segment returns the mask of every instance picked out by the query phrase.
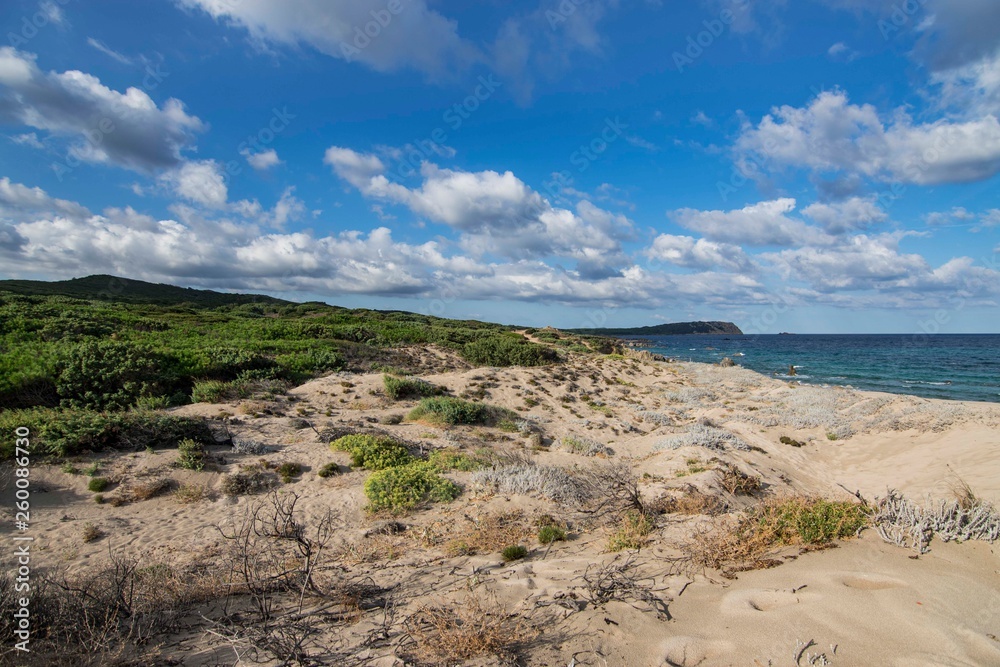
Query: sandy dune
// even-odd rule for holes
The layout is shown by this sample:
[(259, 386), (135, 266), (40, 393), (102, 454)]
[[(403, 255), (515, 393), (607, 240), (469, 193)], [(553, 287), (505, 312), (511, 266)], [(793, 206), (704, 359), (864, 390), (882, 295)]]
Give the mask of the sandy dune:
[[(1000, 665), (1000, 563), (996, 544), (933, 542), (925, 555), (884, 543), (872, 529), (836, 548), (801, 554), (793, 547), (780, 551), (778, 567), (726, 576), (716, 571), (678, 567), (679, 546), (702, 518), (665, 514), (633, 562), (669, 611), (636, 600), (583, 605), (585, 572), (627, 555), (607, 553), (608, 527), (586, 519), (576, 509), (538, 497), (466, 492), (452, 503), (431, 505), (398, 519), (410, 528), (397, 535), (367, 535), (379, 519), (366, 515), (361, 469), (322, 480), (315, 474), (327, 462), (349, 463), (346, 454), (331, 452), (323, 436), (336, 428), (379, 429), (428, 450), (448, 446), (516, 451), (534, 463), (572, 468), (601, 462), (559, 446), (565, 436), (590, 439), (614, 450), (609, 460), (631, 459), (647, 500), (693, 487), (727, 499), (735, 508), (747, 503), (718, 489), (715, 469), (727, 462), (761, 477), (766, 494), (807, 493), (845, 501), (857, 489), (868, 501), (894, 488), (917, 500), (949, 498), (961, 478), (982, 498), (1000, 504), (1000, 405), (956, 403), (832, 388), (793, 386), (737, 368), (580, 356), (564, 366), (530, 369), (474, 369), (424, 376), (457, 396), (471, 395), (518, 412), (544, 434), (544, 447), (531, 448), (521, 435), (484, 427), (439, 428), (419, 423), (392, 423), (391, 415), (404, 416), (416, 401), (391, 402), (381, 391), (381, 375), (334, 375), (310, 382), (271, 402), (187, 406), (175, 412), (217, 418), (218, 429), (274, 446), (269, 462), (301, 462), (305, 473), (280, 489), (301, 495), (298, 507), (307, 521), (332, 508), (344, 525), (337, 538), (335, 562), (345, 575), (395, 587), (400, 621), (424, 604), (464, 605), (467, 596), (488, 593), (535, 626), (539, 635), (519, 651), (521, 665)], [(169, 494), (116, 507), (94, 503), (84, 476), (65, 473), (57, 465), (36, 468), (33, 519), (40, 564), (81, 573), (106, 559), (109, 549), (125, 549), (177, 567), (215, 561), (224, 548), (216, 525), (230, 525), (254, 497), (226, 498), (220, 491), (223, 473), (260, 457), (233, 454), (218, 446), (226, 461), (217, 471), (193, 472), (173, 468), (174, 451), (104, 454), (79, 460), (78, 467), (99, 459), (106, 475), (126, 485), (159, 477), (206, 487), (206, 499), (185, 505)], [(529, 558), (503, 565), (496, 550), (469, 555), (449, 554), (448, 542), (468, 533), (484, 516), (518, 516)], [(191, 665), (234, 663), (233, 654), (201, 631), (176, 636), (163, 652)], [(751, 449), (657, 448), (701, 422), (737, 435)], [(569, 523), (570, 539), (547, 549), (536, 542), (531, 521), (544, 513)], [(402, 665), (399, 640), (367, 649), (374, 665)], [(360, 638), (377, 621), (370, 613), (342, 631)], [(81, 540), (81, 528), (91, 522), (105, 534), (92, 543)], [(447, 476), (468, 487), (471, 473), (453, 472)], [(780, 443), (781, 435), (803, 443), (800, 448)], [(5, 484), (4, 507), (10, 507), (11, 486)]]

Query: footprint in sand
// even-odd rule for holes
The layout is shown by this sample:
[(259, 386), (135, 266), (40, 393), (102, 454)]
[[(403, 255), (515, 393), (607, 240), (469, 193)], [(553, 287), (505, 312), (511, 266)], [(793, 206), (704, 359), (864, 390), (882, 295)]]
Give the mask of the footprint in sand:
[(743, 591), (734, 591), (726, 594), (719, 605), (723, 613), (735, 614), (765, 612), (819, 598), (820, 596), (816, 594), (783, 590), (752, 589)]
[(866, 573), (848, 573), (840, 576), (837, 580), (845, 587), (863, 590), (880, 590), (904, 587), (909, 584), (899, 579), (880, 574)]
[(661, 667), (697, 667), (704, 664), (713, 659), (728, 654), (734, 650), (735, 646), (732, 642), (721, 640), (710, 640), (702, 638), (689, 636), (677, 636), (669, 639), (661, 645), (662, 653)]

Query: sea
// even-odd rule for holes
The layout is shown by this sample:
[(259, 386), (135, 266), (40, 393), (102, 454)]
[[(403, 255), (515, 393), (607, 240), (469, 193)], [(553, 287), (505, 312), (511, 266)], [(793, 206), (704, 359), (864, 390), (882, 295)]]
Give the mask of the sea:
[[(1000, 334), (907, 334), (903, 335), (885, 334), (822, 335), (818, 334), (775, 334), (771, 335), (682, 335), (643, 337), (640, 348), (683, 361), (717, 363), (727, 356), (742, 367), (779, 379), (817, 385), (839, 386), (943, 399), (1000, 402)], [(792, 366), (795, 370), (794, 376), (789, 373)]]

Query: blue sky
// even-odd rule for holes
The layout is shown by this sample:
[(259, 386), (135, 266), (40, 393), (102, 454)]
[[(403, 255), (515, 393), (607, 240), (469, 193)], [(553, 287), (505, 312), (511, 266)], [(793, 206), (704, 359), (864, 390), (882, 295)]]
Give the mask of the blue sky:
[(100, 273), (213, 289), (265, 292), (287, 298), (533, 325), (626, 326), (693, 319), (730, 319), (749, 332), (995, 332), (1000, 330), (1000, 30), (1000, 5), (992, 0), (699, 0), (556, 0), (478, 3), (420, 0), (158, 0), (142, 1), (12, 0), (0, 13), (0, 276), (57, 279)]

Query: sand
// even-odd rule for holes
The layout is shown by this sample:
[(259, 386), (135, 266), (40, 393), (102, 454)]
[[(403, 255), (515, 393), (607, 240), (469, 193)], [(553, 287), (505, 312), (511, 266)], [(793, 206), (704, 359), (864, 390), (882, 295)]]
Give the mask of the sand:
[[(940, 401), (851, 390), (791, 385), (738, 368), (580, 356), (564, 366), (530, 369), (469, 369), (423, 376), (457, 396), (480, 393), (486, 402), (518, 411), (544, 433), (546, 446), (532, 451), (520, 435), (482, 427), (441, 428), (418, 423), (387, 424), (389, 415), (405, 415), (416, 401), (389, 401), (381, 390), (381, 375), (334, 374), (296, 387), (279, 400), (184, 406), (173, 412), (214, 418), (219, 429), (275, 447), (266, 460), (301, 462), (305, 473), (280, 490), (295, 492), (307, 524), (330, 508), (342, 523), (336, 539), (334, 563), (343, 576), (395, 587), (396, 622), (387, 641), (366, 651), (376, 665), (404, 665), (403, 620), (425, 604), (464, 605), (467, 594), (488, 594), (535, 626), (538, 636), (517, 651), (522, 665), (1000, 665), (1000, 563), (996, 544), (932, 542), (926, 555), (884, 543), (872, 529), (831, 549), (802, 553), (786, 547), (776, 568), (733, 573), (678, 567), (679, 546), (704, 517), (665, 515), (633, 561), (668, 611), (634, 600), (585, 605), (584, 573), (626, 555), (607, 553), (608, 527), (584, 520), (578, 512), (539, 497), (466, 492), (453, 503), (428, 505), (398, 520), (410, 527), (404, 534), (365, 536), (380, 519), (366, 515), (363, 484), (369, 473), (358, 470), (321, 480), (315, 473), (328, 461), (348, 465), (347, 454), (331, 452), (321, 434), (333, 428), (378, 429), (430, 449), (450, 446), (512, 450), (537, 463), (571, 468), (602, 462), (559, 447), (563, 437), (590, 438), (614, 450), (608, 460), (627, 460), (643, 478), (641, 488), (646, 499), (692, 487), (719, 495), (715, 469), (727, 462), (761, 477), (766, 495), (801, 493), (848, 501), (856, 490), (869, 502), (892, 488), (921, 501), (951, 497), (960, 479), (981, 498), (1000, 504), (1000, 405)], [(217, 561), (224, 549), (218, 526), (229, 526), (256, 497), (229, 498), (220, 493), (223, 474), (259, 457), (229, 453), (218, 447), (226, 462), (214, 471), (183, 471), (173, 466), (176, 452), (103, 453), (76, 459), (78, 468), (99, 460), (106, 474), (126, 485), (161, 477), (206, 488), (207, 498), (185, 505), (169, 494), (116, 507), (94, 503), (83, 475), (67, 474), (55, 465), (35, 465), (32, 518), (37, 568), (62, 568), (72, 575), (98, 566), (119, 548), (178, 568)], [(528, 559), (504, 565), (496, 551), (451, 556), (446, 545), (484, 518), (502, 513), (520, 518)], [(162, 652), (186, 665), (234, 664), (233, 652), (197, 628), (169, 638)], [(753, 450), (655, 447), (702, 421), (740, 436)], [(532, 520), (546, 512), (570, 523), (570, 539), (546, 549), (535, 541)], [(377, 624), (377, 610), (339, 631), (348, 644)], [(98, 527), (104, 536), (87, 543), (80, 537), (86, 523)], [(436, 365), (453, 361), (446, 350), (429, 350)], [(10, 479), (4, 480), (3, 504), (12, 508)], [(470, 473), (454, 472), (447, 476), (468, 487)], [(781, 435), (805, 443), (801, 448), (779, 443)], [(495, 658), (477, 658), (465, 664), (502, 664)]]

